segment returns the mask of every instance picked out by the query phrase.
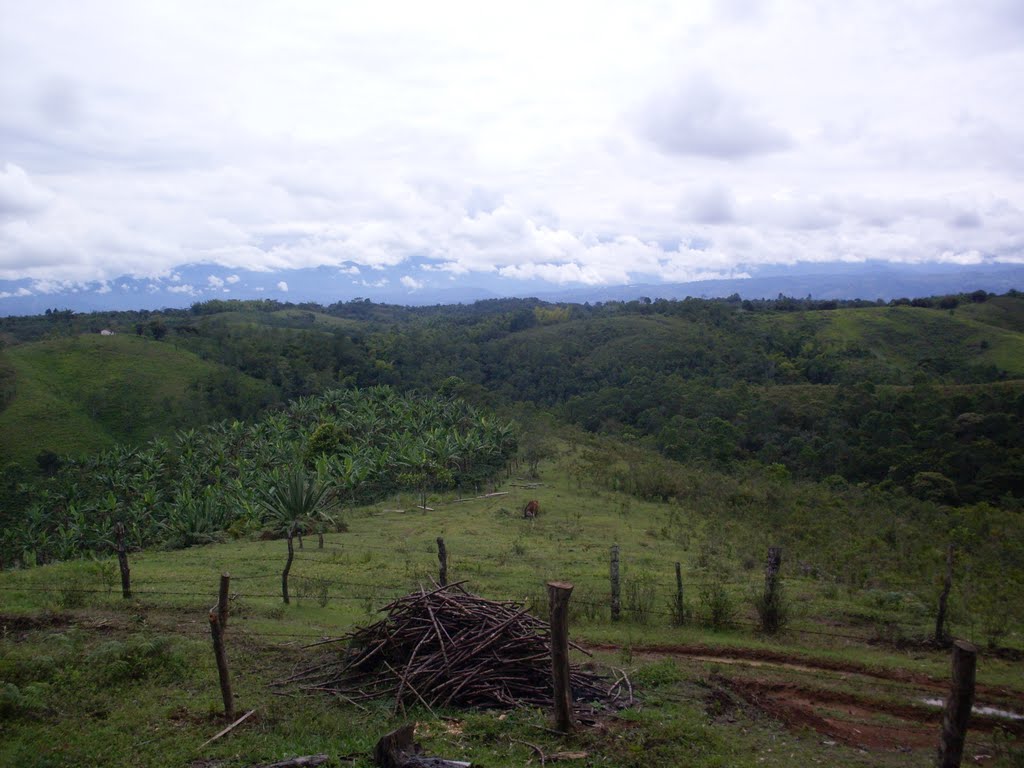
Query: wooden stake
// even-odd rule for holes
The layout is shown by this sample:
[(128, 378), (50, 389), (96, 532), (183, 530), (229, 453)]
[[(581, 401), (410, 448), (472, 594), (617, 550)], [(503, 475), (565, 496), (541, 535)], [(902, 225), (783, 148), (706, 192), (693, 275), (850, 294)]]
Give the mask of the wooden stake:
[(225, 711), (225, 718), (230, 721), (235, 717), (233, 697), (230, 681), (227, 658), (223, 638), (223, 629), (219, 623), (217, 607), (209, 611), (209, 620), (215, 657), (218, 669), (219, 679)]
[(287, 540), (287, 549), (288, 555), (285, 567), (282, 573), (282, 594), (284, 603), (289, 605), (288, 582), (288, 576), (294, 558), (293, 535), (293, 529), (290, 527), (288, 531)]
[(436, 541), (438, 548), (439, 570), (439, 586), (447, 586), (448, 582), (447, 569), (447, 553), (444, 541), (442, 537), (437, 537)]
[(675, 562), (675, 571), (677, 591), (675, 597), (675, 608), (676, 620), (680, 626), (685, 622), (684, 599), (683, 587), (680, 562)]
[(958, 640), (953, 643), (952, 654), (952, 681), (950, 693), (946, 701), (943, 715), (941, 736), (936, 764), (938, 768), (960, 768), (964, 744), (974, 696), (977, 648), (964, 640)]
[(548, 582), (548, 588), (550, 608), (551, 650), (554, 697), (554, 715), (556, 726), (562, 733), (569, 733), (574, 729), (572, 695), (570, 677), (568, 629), (568, 607), (574, 584), (566, 582)]
[(617, 622), (620, 618), (621, 605), (620, 592), (619, 545), (613, 545), (611, 548), (610, 571), (611, 595), (611, 620)]
[(124, 599), (130, 599), (132, 595), (130, 581), (130, 572), (127, 554), (127, 549), (125, 541), (125, 525), (121, 522), (117, 522), (114, 529), (116, 544), (116, 548), (120, 571), (122, 587), (122, 595)]
[(218, 621), (222, 631), (226, 631), (228, 620), (229, 592), (230, 577), (229, 573), (223, 573), (220, 578), (217, 609), (218, 615)]
[(941, 644), (947, 641), (948, 637), (945, 626), (948, 600), (952, 585), (954, 556), (954, 544), (949, 544), (947, 550), (946, 567), (946, 571), (943, 589), (940, 595), (935, 629), (934, 640), (936, 644)]
[(765, 588), (766, 594), (770, 594), (774, 592), (776, 587), (779, 573), (781, 568), (782, 550), (779, 546), (769, 547), (767, 556), (765, 574)]

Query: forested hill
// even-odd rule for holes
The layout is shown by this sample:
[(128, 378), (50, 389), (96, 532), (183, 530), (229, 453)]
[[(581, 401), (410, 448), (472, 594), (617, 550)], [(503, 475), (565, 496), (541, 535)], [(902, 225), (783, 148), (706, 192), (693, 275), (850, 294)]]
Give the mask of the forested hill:
[[(997, 296), (979, 293), (890, 302), (819, 302), (781, 297), (776, 301), (706, 300), (612, 302), (594, 305), (551, 304), (534, 300), (496, 300), (467, 305), (409, 308), (354, 301), (328, 306), (212, 301), (179, 311), (77, 315), (65, 312), (0, 321), (6, 352), (5, 402), (12, 409), (23, 393), (9, 360), (34, 346), (106, 328), (137, 338), (146, 349), (189, 354), (269, 387), (265, 403), (340, 387), (388, 384), (401, 389), (440, 390), (495, 407), (527, 402), (586, 428), (652, 444), (672, 458), (726, 467), (745, 460), (782, 465), (795, 476), (901, 487), (916, 495), (949, 503), (984, 501), (1015, 506), (1024, 496), (1024, 441), (1020, 426), (1024, 408), (1024, 298), (1015, 292)], [(204, 398), (227, 410), (251, 407), (224, 373), (225, 397), (218, 397), (218, 377), (206, 378)], [(61, 454), (69, 445), (39, 445)]]

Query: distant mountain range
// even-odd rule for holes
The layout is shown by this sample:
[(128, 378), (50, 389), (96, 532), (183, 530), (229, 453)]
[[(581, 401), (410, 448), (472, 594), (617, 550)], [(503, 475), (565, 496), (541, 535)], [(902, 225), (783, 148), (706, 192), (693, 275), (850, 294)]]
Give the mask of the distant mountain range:
[(961, 266), (934, 264), (910, 265), (883, 262), (802, 264), (747, 269), (748, 277), (687, 282), (553, 288), (551, 283), (470, 276), (456, 280), (409, 264), (365, 274), (325, 267), (269, 273), (202, 265), (181, 266), (172, 276), (159, 279), (125, 277), (103, 282), (43, 286), (30, 280), (0, 281), (0, 316), (38, 314), (49, 308), (89, 311), (184, 307), (214, 298), (231, 299), (269, 298), (296, 303), (315, 302), (323, 305), (364, 297), (380, 303), (411, 305), (457, 304), (502, 297), (533, 297), (552, 302), (589, 303), (646, 298), (725, 297), (736, 294), (745, 299), (776, 298), (780, 294), (797, 298), (887, 300), (983, 290), (994, 293), (1024, 288), (1024, 265), (996, 264)]

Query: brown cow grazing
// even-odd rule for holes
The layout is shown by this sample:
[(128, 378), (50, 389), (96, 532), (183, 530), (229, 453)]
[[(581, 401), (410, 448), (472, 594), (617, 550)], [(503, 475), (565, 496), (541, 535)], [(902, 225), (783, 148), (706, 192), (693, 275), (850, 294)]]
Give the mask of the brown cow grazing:
[(535, 518), (540, 512), (540, 506), (538, 500), (530, 500), (524, 508), (523, 513), (524, 518), (529, 519)]

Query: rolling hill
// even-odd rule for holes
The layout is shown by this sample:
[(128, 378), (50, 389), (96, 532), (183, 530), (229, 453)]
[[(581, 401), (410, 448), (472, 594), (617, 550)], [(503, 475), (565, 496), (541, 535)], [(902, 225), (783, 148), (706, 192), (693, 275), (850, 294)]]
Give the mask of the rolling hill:
[(224, 400), (223, 392), (251, 413), (253, 407), (272, 402), (276, 397), (273, 387), (167, 344), (136, 336), (87, 334), (9, 347), (0, 353), (0, 364), (8, 369), (6, 406), (0, 414), (0, 461), (16, 461), (30, 467), (40, 450), (79, 455), (105, 448), (119, 442), (138, 442), (181, 428), (232, 416), (232, 402)]

